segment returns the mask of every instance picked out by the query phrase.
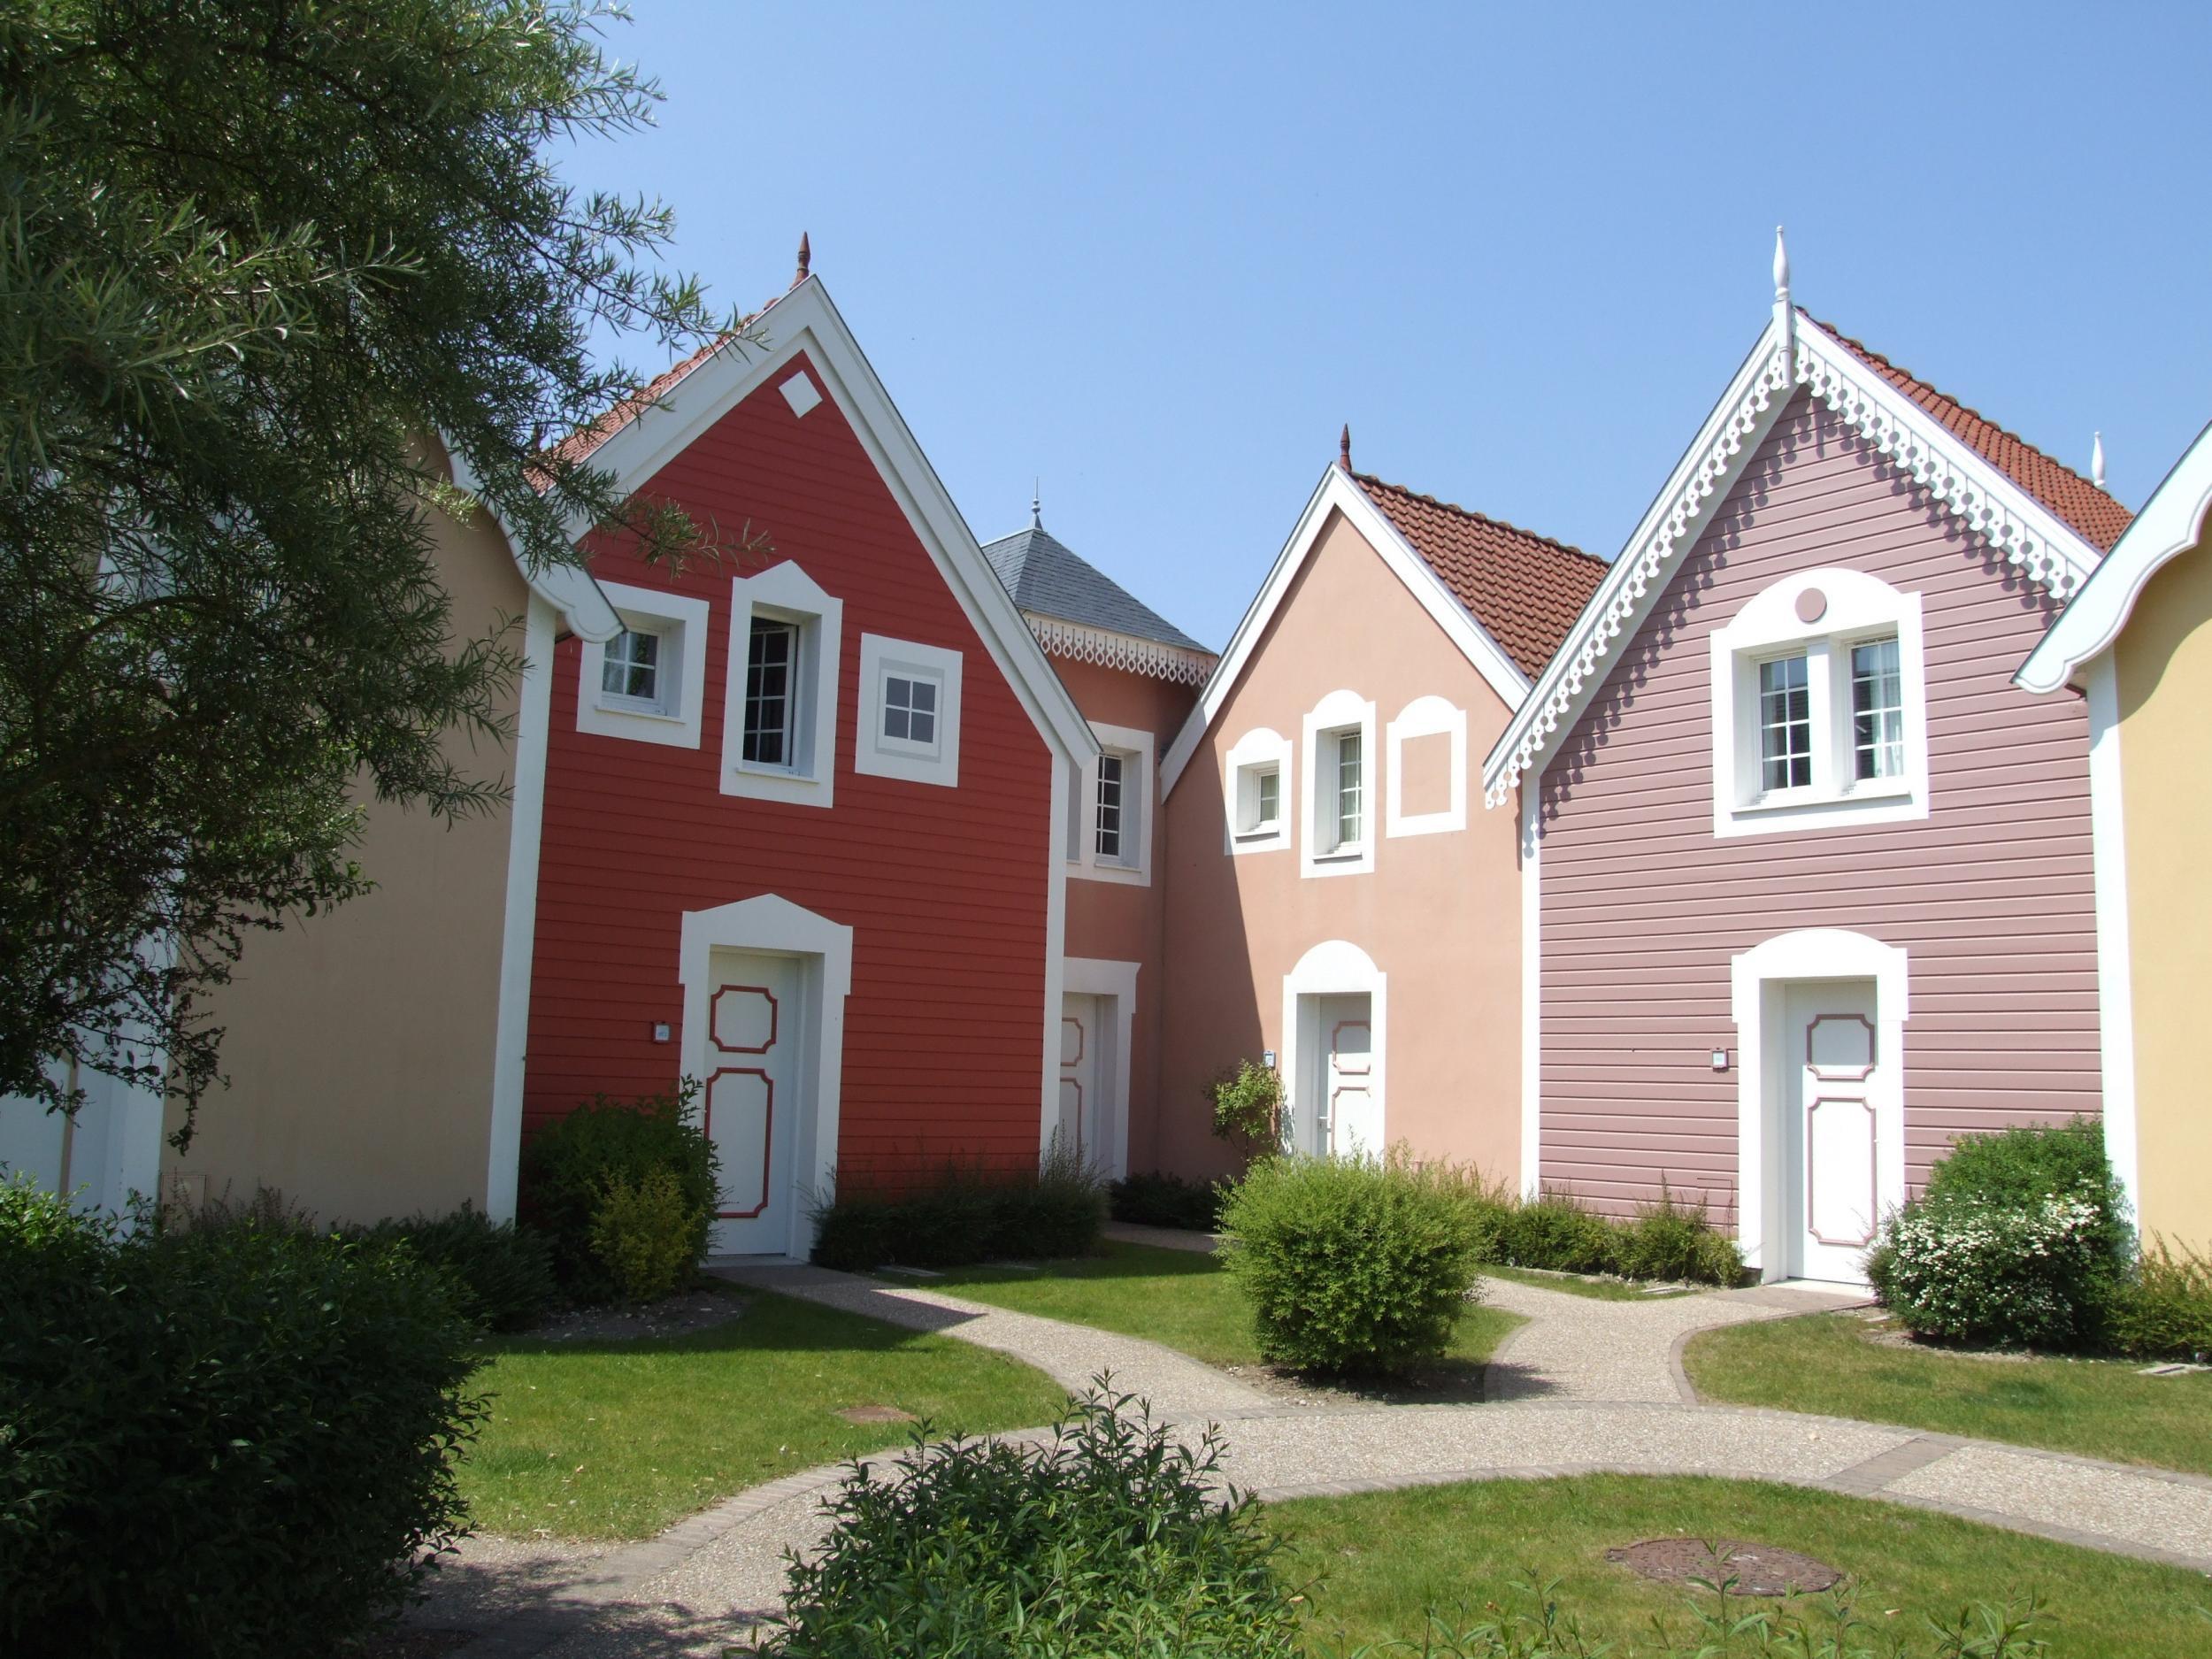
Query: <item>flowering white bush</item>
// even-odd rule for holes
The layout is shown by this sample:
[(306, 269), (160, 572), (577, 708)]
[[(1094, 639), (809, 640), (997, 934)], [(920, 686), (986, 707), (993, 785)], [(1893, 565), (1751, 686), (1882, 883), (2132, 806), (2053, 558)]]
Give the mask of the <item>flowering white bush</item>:
[(1914, 1201), (1892, 1216), (1867, 1263), (1868, 1276), (1884, 1302), (1915, 1334), (1955, 1340), (2057, 1348), (2072, 1346), (2090, 1336), (2100, 1298), (2101, 1215), (2095, 1205), (2077, 1197), (2052, 1195), (2034, 1203), (2014, 1206), (1969, 1201)]

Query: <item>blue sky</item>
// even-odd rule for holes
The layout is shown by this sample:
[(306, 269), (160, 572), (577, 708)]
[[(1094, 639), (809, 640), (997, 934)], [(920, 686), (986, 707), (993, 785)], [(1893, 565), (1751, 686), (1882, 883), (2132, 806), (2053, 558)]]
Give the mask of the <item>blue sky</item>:
[(577, 183), (661, 195), (680, 215), (675, 261), (749, 308), (782, 288), (803, 228), (821, 275), (974, 530), (985, 541), (1025, 523), (1033, 474), (1041, 478), (1046, 526), (1179, 625), (1217, 647), (1227, 638), (1349, 420), (1360, 468), (1611, 557), (1769, 315), (1772, 227), (1786, 223), (1799, 302), (2081, 470), (2101, 426), (2115, 495), (2137, 506), (2212, 411), (2212, 214), (2207, 214), (2212, 7), (1995, 6), (1075, 6), (743, 4), (637, 0), (611, 46), (660, 79), (667, 95), (657, 129), (581, 150), (565, 164)]

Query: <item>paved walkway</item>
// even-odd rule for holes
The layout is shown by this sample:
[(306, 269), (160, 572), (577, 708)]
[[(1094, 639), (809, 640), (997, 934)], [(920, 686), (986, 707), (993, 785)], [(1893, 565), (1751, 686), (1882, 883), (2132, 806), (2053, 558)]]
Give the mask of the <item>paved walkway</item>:
[[(1694, 1402), (1678, 1363), (1681, 1343), (1696, 1330), (1848, 1304), (1848, 1296), (1779, 1287), (1633, 1302), (1603, 1302), (1502, 1279), (1486, 1284), (1487, 1299), (1531, 1321), (1509, 1338), (1488, 1374), (1492, 1402), (1476, 1406), (1281, 1405), (1233, 1378), (1155, 1343), (988, 1307), (923, 1286), (891, 1286), (809, 1266), (731, 1270), (739, 1281), (1008, 1352), (1079, 1391), (1102, 1369), (1190, 1434), (1216, 1421), (1228, 1432), (1227, 1476), (1265, 1499), (1347, 1494), (1448, 1481), (1608, 1472), (1705, 1475), (1778, 1481), (1930, 1509), (2112, 1552), (2212, 1571), (2212, 1480), (1842, 1419)], [(472, 1540), (425, 1622), (486, 1632), (457, 1653), (471, 1659), (637, 1659), (719, 1655), (747, 1613), (773, 1606), (782, 1584), (783, 1553), (819, 1539), (818, 1503), (841, 1471), (824, 1467), (746, 1492), (645, 1543), (613, 1549), (534, 1548), (505, 1540)]]

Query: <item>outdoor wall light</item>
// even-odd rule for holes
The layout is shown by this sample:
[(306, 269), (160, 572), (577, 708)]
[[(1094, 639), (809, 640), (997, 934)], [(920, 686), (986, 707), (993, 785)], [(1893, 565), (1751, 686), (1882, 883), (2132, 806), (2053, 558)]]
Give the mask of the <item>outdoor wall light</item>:
[(671, 1027), (668, 1022), (655, 1022), (651, 1028), (652, 1041), (656, 1043), (667, 1043), (671, 1038)]
[(1710, 1055), (1711, 1069), (1717, 1072), (1725, 1072), (1730, 1067), (1730, 1052), (1724, 1048), (1713, 1048)]

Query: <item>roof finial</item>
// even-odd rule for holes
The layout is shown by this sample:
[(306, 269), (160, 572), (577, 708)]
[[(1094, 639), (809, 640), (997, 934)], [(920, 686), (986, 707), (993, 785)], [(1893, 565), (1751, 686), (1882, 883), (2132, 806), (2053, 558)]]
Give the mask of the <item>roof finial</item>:
[(2105, 450), (2101, 439), (2101, 431), (2094, 433), (2093, 443), (2092, 471), (2093, 481), (2097, 488), (2108, 494)]
[(1783, 227), (1777, 225), (1772, 268), (1776, 303), (1786, 305), (1790, 298), (1790, 268)]
[(797, 251), (796, 270), (791, 285), (795, 288), (807, 279), (810, 273), (810, 247), (808, 234), (803, 230)]
[(1033, 528), (1041, 530), (1041, 480), (1033, 477)]
[(1783, 373), (1786, 377), (1794, 360), (1795, 311), (1791, 296), (1789, 263), (1783, 227), (1777, 225), (1772, 270), (1774, 284), (1774, 329), (1781, 357)]
[(1352, 471), (1351, 449), (1351, 435), (1348, 421), (1343, 426), (1340, 434), (1338, 465), (1348, 473)]

